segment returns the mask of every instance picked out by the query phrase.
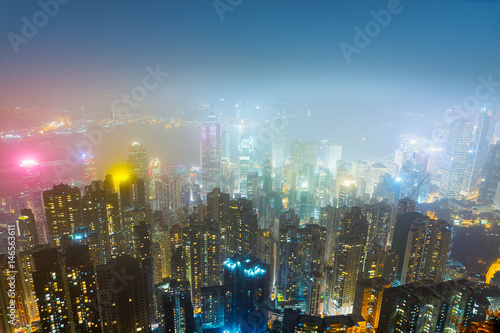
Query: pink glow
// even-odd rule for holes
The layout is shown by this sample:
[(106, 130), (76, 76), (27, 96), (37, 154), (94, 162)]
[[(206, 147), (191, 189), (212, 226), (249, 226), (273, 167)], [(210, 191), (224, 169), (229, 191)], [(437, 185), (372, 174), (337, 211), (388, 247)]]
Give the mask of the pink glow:
[(34, 160), (23, 160), (20, 165), (22, 167), (32, 166), (37, 165), (37, 162)]

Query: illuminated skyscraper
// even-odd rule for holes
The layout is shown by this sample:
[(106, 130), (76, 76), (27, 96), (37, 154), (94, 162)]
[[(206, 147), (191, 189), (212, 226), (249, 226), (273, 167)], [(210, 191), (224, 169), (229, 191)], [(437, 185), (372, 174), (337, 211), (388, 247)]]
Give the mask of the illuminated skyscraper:
[(493, 132), (496, 120), (494, 117), (493, 111), (482, 108), (479, 114), (477, 124), (469, 152), (463, 184), (463, 190), (467, 193), (471, 193), (477, 190), (477, 186), (482, 168), (483, 169), (488, 157), (488, 153), (489, 147), (493, 138)]
[(32, 276), (38, 301), (38, 308), (43, 332), (64, 332), (68, 331), (93, 332), (100, 332), (99, 317), (97, 312), (95, 278), (87, 246), (76, 245), (67, 247), (64, 255), (57, 248), (46, 248), (38, 250), (33, 254), (36, 269)]
[(83, 155), (82, 163), (84, 184), (89, 185), (92, 181), (96, 181), (97, 179), (97, 171), (95, 163), (95, 158), (89, 155)]
[(37, 229), (36, 223), (34, 215), (30, 209), (21, 209), (21, 215), (18, 219), (17, 223), (18, 227), (19, 243), (19, 250), (22, 251), (28, 250), (35, 246), (39, 244)]
[(120, 235), (121, 231), (120, 222), (120, 214), (118, 198), (118, 194), (112, 192), (112, 188), (110, 188), (103, 182), (99, 181), (85, 187), (81, 202), (82, 202), (82, 211), (83, 225), (87, 227), (89, 231), (96, 231), (99, 241), (99, 261), (94, 264), (104, 264), (118, 255), (119, 251)]
[(338, 203), (337, 207), (350, 207), (354, 206), (357, 193), (357, 187), (356, 182), (352, 176), (348, 177), (350, 178), (345, 179), (343, 183), (340, 185), (338, 199)]
[[(293, 224), (291, 219), (283, 220), (282, 224), (280, 220), (277, 268), (276, 274), (278, 294), (277, 296), (279, 301), (294, 301), (299, 295), (301, 263), (300, 248), (300, 237), (298, 225)], [(298, 215), (296, 220), (299, 221)]]
[(463, 119), (457, 119), (452, 122), (447, 145), (446, 152), (444, 158), (443, 175), (440, 184), (439, 193), (441, 197), (448, 198), (458, 198), (460, 194), (464, 177), (469, 148), (471, 142), (474, 125), (471, 120)]
[(169, 232), (170, 242), (171, 264), (171, 273), (172, 279), (179, 281), (187, 281), (188, 275), (186, 271), (186, 255), (183, 244), (183, 234), (182, 229), (179, 224), (174, 224), (176, 225), (172, 226)]
[(25, 160), (20, 165), (21, 182), (22, 188), (23, 208), (27, 208), (31, 209), (35, 216), (35, 220), (42, 221), (45, 219), (43, 203), (42, 197), (43, 189), (40, 164), (33, 160)]
[[(225, 330), (229, 330), (229, 332), (264, 332), (264, 329), (267, 325), (267, 313), (268, 307), (266, 304), (269, 298), (269, 274), (267, 265), (252, 257), (238, 255), (227, 259), (224, 263), (224, 288), (226, 297), (225, 304)], [(264, 318), (264, 320), (256, 321), (257, 316)]]
[(230, 224), (229, 216), (230, 206), (230, 198), (228, 193), (221, 193), (220, 188), (215, 188), (213, 191), (207, 194), (207, 217), (213, 219), (220, 229), (221, 237), (220, 244), (220, 248), (222, 259), (223, 260), (227, 259), (230, 256), (229, 251), (229, 241), (232, 236), (230, 233), (231, 228), (229, 224)]
[(202, 126), (201, 141), (201, 160), (203, 176), (203, 194), (205, 195), (215, 188), (220, 186), (221, 176), (221, 153), (222, 148), (221, 137), (221, 127), (217, 117), (214, 115), (208, 115)]
[(396, 287), (384, 289), (378, 328), (380, 332), (388, 333), (405, 332), (460, 332), (457, 323), (461, 323), (466, 327), (470, 324), (474, 309), (474, 283), (466, 280), (460, 280), (437, 283), (433, 283), (429, 281), (421, 281)]
[(142, 179), (147, 188), (149, 183), (148, 168), (148, 162), (147, 157), (146, 150), (139, 142), (134, 142), (128, 147), (127, 152), (127, 164), (132, 168), (132, 173), (136, 174), (138, 178)]
[(270, 121), (272, 121), (272, 125), (271, 129), (273, 133), (272, 145), (271, 149), (272, 157), (272, 168), (275, 170), (282, 170), (285, 166), (287, 146), (288, 126), (289, 121), (288, 116), (287, 103), (278, 103), (275, 105), (275, 109), (274, 118)]
[(438, 282), (442, 281), (445, 269), (445, 266), (451, 244), (453, 231), (450, 225), (446, 222), (442, 220), (437, 221), (425, 217), (423, 220), (416, 220), (410, 227), (404, 259), (401, 280), (401, 284), (411, 283), (416, 281), (431, 280)]
[(384, 290), (391, 287), (391, 283), (387, 280), (383, 278), (372, 278), (368, 279), (360, 280), (357, 283), (355, 299), (353, 307), (353, 313), (357, 314), (361, 314), (367, 323), (367, 332), (375, 332), (378, 327), (383, 295)]
[(483, 178), (479, 186), (478, 203), (487, 204), (493, 203), (497, 192), (498, 186), (500, 182), (500, 141), (496, 144), (491, 146), (490, 149), (487, 161), (485, 165), (483, 174)]
[(29, 324), (30, 323), (33, 325), (35, 321), (39, 321), (40, 319), (37, 303), (38, 303), (35, 290), (33, 275), (35, 268), (35, 264), (33, 254), (35, 250), (27, 250), (29, 251), (19, 252), (18, 255), (18, 260), (19, 272), (18, 276), (22, 287), (22, 294), (27, 315)]
[(335, 299), (334, 301), (338, 307), (338, 311), (343, 314), (347, 314), (352, 313), (352, 308), (354, 300), (357, 280), (362, 270), (368, 231), (368, 222), (359, 207), (352, 207), (350, 213), (345, 214), (340, 224), (341, 228), (335, 251), (335, 263), (334, 278), (332, 288)]
[(80, 196), (80, 190), (76, 187), (71, 187), (65, 184), (58, 185), (54, 185), (52, 190), (46, 190), (43, 194), (43, 198), (47, 223), (50, 244), (54, 247), (61, 245), (60, 241), (62, 236), (67, 236), (74, 232), (75, 228), (81, 226), (82, 222)]
[(334, 178), (336, 175), (338, 162), (341, 160), (342, 152), (342, 146), (337, 144), (331, 144), (327, 143), (324, 148), (324, 166), (329, 169), (333, 176)]
[(199, 309), (201, 305), (200, 300), (200, 288), (221, 285), (222, 281), (222, 259), (220, 249), (220, 230), (215, 222), (204, 223), (198, 222), (192, 222), (189, 227), (183, 228), (183, 247), (186, 257), (186, 270), (188, 273), (187, 280), (190, 281), (192, 297), (192, 301), (195, 309)]
[[(274, 281), (275, 273), (275, 241), (273, 233), (270, 229), (259, 229), (257, 236), (256, 257), (260, 260), (269, 265), (270, 277), (270, 281)], [(272, 287), (274, 284), (272, 282)]]
[(148, 167), (148, 171), (150, 180), (149, 187), (149, 197), (153, 202), (153, 208), (156, 210), (161, 210), (162, 208), (160, 204), (160, 198), (159, 198), (163, 184), (161, 181), (162, 177), (161, 164), (158, 158), (156, 158), (151, 160)]
[(224, 326), (224, 309), (225, 301), (224, 286), (220, 286), (204, 287), (201, 288), (201, 321), (203, 331), (211, 329), (220, 328)]
[(244, 199), (237, 200), (230, 201), (229, 214), (229, 227), (227, 231), (228, 238), (228, 250), (231, 255), (255, 255), (256, 245), (256, 233), (258, 229), (258, 223), (257, 216), (254, 214), (252, 201)]
[(24, 195), (30, 197), (30, 190), (31, 190), (42, 185), (41, 178), (40, 168), (40, 164), (33, 160), (25, 160), (20, 165), (21, 181)]
[(95, 276), (93, 265), (91, 260), (88, 246), (84, 245), (72, 245), (64, 248), (64, 257), (63, 272), (67, 281), (64, 286), (68, 288), (66, 295), (70, 297), (68, 306), (71, 305), (71, 312), (73, 319), (76, 332), (101, 332), (97, 303), (97, 292)]
[(247, 197), (249, 184), (248, 179), (248, 175), (250, 171), (253, 153), (253, 137), (242, 137), (239, 147), (239, 182), (238, 180), (239, 188), (239, 192), (241, 196), (245, 198)]
[(323, 312), (323, 303), (324, 297), (322, 291), (323, 277), (319, 272), (313, 271), (310, 275), (307, 280), (306, 299), (306, 313), (310, 315), (321, 315)]

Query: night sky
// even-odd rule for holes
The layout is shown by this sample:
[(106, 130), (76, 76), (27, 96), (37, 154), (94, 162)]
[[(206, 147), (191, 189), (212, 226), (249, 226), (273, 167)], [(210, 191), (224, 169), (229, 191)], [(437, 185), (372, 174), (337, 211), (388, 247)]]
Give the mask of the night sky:
[[(350, 147), (352, 158), (375, 152), (381, 154), (393, 151), (396, 137), (406, 131), (428, 134), (445, 110), (473, 93), (478, 83), (477, 77), (491, 75), (500, 82), (500, 1), (432, 0), (401, 0), (398, 14), (391, 15), (391, 21), (347, 62), (339, 46), (343, 41), (354, 46), (355, 26), (363, 29), (373, 18), (370, 11), (386, 10), (392, 1), (307, 1), (243, 0), (220, 18), (211, 1), (73, 1), (60, 6), (58, 13), (15, 53), (8, 37), (9, 32), (22, 36), (23, 16), (32, 22), (34, 14), (42, 9), (36, 1), (0, 1), (0, 102), (27, 105), (35, 104), (50, 108), (67, 108), (83, 105), (99, 94), (119, 95), (139, 84), (146, 73), (146, 66), (154, 67), (159, 63), (161, 70), (171, 73), (161, 86), (148, 94), (147, 101), (166, 109), (175, 109), (198, 103), (216, 104), (221, 100), (271, 103), (279, 98), (292, 102), (300, 123), (291, 129), (296, 138), (316, 140), (327, 138)], [(220, 0), (224, 3), (239, 1)]]

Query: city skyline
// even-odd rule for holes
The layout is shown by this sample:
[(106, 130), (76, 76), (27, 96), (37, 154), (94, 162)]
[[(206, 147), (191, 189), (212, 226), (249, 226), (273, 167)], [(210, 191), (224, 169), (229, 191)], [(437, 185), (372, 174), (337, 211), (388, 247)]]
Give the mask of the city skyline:
[(125, 0), (120, 2), (52, 0), (29, 2), (5, 0), (0, 3), (0, 333), (116, 333), (120, 332), (173, 333), (457, 333), (500, 332), (500, 78), (498, 33), (500, 29), (500, 0), (429, 0), (289, 1), (279, 0), (141, 1)]

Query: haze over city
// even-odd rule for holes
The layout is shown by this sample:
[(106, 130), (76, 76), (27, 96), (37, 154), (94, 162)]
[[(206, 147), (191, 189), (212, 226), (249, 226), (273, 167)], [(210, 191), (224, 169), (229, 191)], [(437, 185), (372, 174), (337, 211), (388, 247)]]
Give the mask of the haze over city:
[(444, 0), (298, 1), (269, 0), (151, 1), (6, 0), (0, 2), (0, 268), (0, 332), (194, 332), (200, 333), (287, 332), (500, 332), (500, 124), (500, 1)]

